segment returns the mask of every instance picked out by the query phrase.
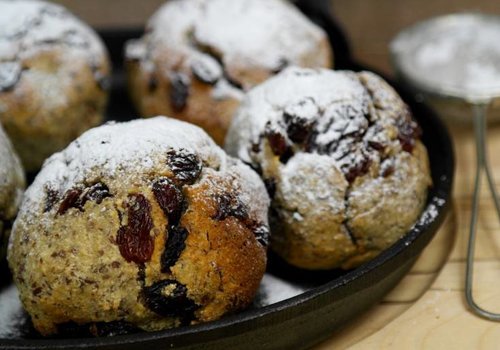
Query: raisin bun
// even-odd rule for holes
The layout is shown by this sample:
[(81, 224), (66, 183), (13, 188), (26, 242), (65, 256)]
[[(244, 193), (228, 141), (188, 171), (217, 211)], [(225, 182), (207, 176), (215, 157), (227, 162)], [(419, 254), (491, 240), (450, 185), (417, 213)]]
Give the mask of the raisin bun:
[(332, 53), (325, 33), (310, 21), (291, 4), (282, 0), (171, 0), (160, 8), (150, 20), (146, 28), (146, 34), (139, 40), (130, 41), (126, 47), (126, 65), (128, 69), (129, 86), (132, 98), (139, 112), (145, 117), (160, 114), (165, 114), (197, 124), (206, 130), (218, 144), (222, 144), (233, 115), (246, 91), (290, 64), (309, 67), (331, 67)]
[(25, 183), (24, 173), (17, 155), (16, 155), (11, 143), (0, 124), (0, 260), (4, 259), (11, 225), (17, 213), (21, 201)]
[(40, 1), (18, 0), (20, 1), (0, 1), (0, 120), (11, 139), (27, 171), (36, 171), (48, 156), (64, 147), (85, 130), (101, 122), (107, 98), (107, 91), (109, 68), (107, 53), (102, 43), (93, 30), (60, 6)]
[(23, 305), (31, 316), (36, 329), (43, 335), (60, 333), (77, 325), (96, 336), (111, 330), (136, 328), (149, 331), (217, 319), (224, 314), (244, 308), (252, 301), (265, 270), (268, 233), (267, 215), (269, 200), (264, 184), (255, 172), (240, 161), (228, 156), (198, 127), (172, 119), (159, 117), (120, 124), (108, 124), (88, 131), (62, 151), (47, 160), (41, 171), (27, 191), (13, 229), (9, 246), (8, 259)]
[(271, 210), (271, 247), (290, 264), (308, 269), (352, 268), (372, 258), (398, 240), (415, 222), (424, 206), (431, 181), (427, 152), (419, 139), (420, 131), (408, 108), (394, 90), (378, 76), (368, 72), (332, 71), (324, 69), (315, 70), (292, 67), (249, 92), (237, 114), (226, 139), (226, 151), (251, 165), (261, 173), (272, 199)]

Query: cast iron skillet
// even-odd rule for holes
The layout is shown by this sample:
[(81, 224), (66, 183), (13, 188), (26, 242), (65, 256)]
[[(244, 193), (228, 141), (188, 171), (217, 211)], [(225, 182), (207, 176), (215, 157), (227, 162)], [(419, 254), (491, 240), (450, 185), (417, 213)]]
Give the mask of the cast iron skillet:
[[(423, 130), (423, 141), (429, 151), (431, 168), (434, 185), (430, 191), (427, 207), (416, 225), (400, 240), (373, 260), (349, 272), (338, 271), (310, 272), (292, 268), (275, 256), (270, 256), (267, 275), (279, 278), (283, 286), (299, 287), (305, 291), (298, 295), (273, 304), (262, 289), (251, 309), (214, 322), (153, 333), (141, 333), (111, 337), (70, 339), (66, 338), (41, 339), (30, 327), (29, 322), (19, 322), (20, 335), (10, 336), (0, 333), (0, 349), (142, 349), (146, 348), (179, 349), (301, 349), (309, 347), (328, 337), (332, 332), (379, 300), (402, 278), (437, 231), (450, 207), (450, 198), (454, 167), (454, 156), (449, 134), (434, 112), (422, 103), (415, 101), (406, 88), (390, 81), (408, 104)], [(116, 72), (114, 76), (111, 100), (108, 115), (110, 119), (129, 120), (135, 115), (125, 92), (121, 58), (123, 42), (129, 38), (140, 36), (138, 31), (101, 32), (109, 48)], [(304, 0), (297, 3), (301, 10), (328, 32), (336, 54), (336, 68), (341, 69), (362, 70), (366, 68), (355, 63), (351, 58), (346, 40), (329, 13), (327, 1), (310, 1)], [(0, 301), (8, 287), (0, 285)], [(0, 279), (9, 278), (8, 272), (4, 270)]]

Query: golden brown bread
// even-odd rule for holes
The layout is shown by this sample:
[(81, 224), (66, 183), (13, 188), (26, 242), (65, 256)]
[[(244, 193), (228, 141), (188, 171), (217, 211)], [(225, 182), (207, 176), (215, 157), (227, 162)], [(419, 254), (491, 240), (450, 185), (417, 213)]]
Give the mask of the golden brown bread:
[[(101, 41), (90, 27), (81, 22), (60, 6), (44, 2), (24, 1), (0, 1), (0, 75), (0, 119), (11, 139), (27, 171), (36, 171), (48, 156), (64, 147), (84, 131), (101, 123), (108, 95), (107, 91), (110, 66), (106, 51)], [(22, 21), (17, 17), (22, 15)]]
[(165, 114), (199, 125), (207, 131), (218, 144), (222, 144), (233, 115), (246, 91), (265, 80), (288, 65), (296, 65), (308, 67), (330, 67), (332, 63), (332, 54), (326, 34), (290, 4), (282, 0), (255, 0), (245, 1), (223, 0), (174, 0), (167, 3), (156, 12), (148, 23), (145, 34), (141, 39), (130, 41), (126, 48), (126, 61), (129, 89), (135, 105), (142, 116)]
[(249, 92), (234, 120), (226, 140), (226, 150), (259, 170), (272, 198), (271, 212), (271, 248), (291, 264), (308, 269), (353, 268), (371, 259), (390, 246), (406, 233), (417, 220), (425, 204), (431, 180), (427, 152), (420, 140), (420, 131), (408, 108), (394, 90), (377, 75), (367, 72), (336, 71), (291, 67)]
[(23, 191), (25, 186), (25, 176), (18, 157), (15, 152), (10, 141), (4, 131), (0, 124), (0, 260), (4, 259), (11, 226), (19, 208), (22, 198)]
[(90, 130), (75, 141), (64, 151), (51, 157), (28, 190), (13, 230), (8, 258), (24, 306), (32, 317), (35, 328), (45, 335), (64, 332), (69, 328), (79, 327), (94, 335), (103, 335), (109, 330), (137, 328), (149, 331), (212, 320), (247, 306), (253, 299), (265, 270), (268, 228), (267, 211), (269, 200), (262, 182), (250, 168), (229, 157), (199, 128), (176, 120), (159, 117), (120, 124), (106, 125)]

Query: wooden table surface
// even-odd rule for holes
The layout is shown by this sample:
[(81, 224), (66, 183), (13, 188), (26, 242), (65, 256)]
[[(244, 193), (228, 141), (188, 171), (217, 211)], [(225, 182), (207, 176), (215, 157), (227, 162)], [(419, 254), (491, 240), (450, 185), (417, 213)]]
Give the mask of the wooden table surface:
[[(454, 208), (433, 240), (425, 250), (411, 271), (383, 301), (332, 335), (330, 339), (316, 347), (315, 350), (339, 349), (351, 348), (357, 349), (500, 349), (500, 323), (491, 322), (477, 317), (468, 310), (464, 297), (465, 263), (475, 167), (475, 147), (472, 126), (457, 126), (450, 128), (454, 141), (457, 164), (454, 187)], [(483, 184), (478, 225), (478, 240), (476, 244), (475, 283), (475, 297), (478, 303), (489, 310), (500, 312), (500, 224), (496, 217), (493, 203), (483, 180)], [(488, 137), (490, 158), (496, 183), (500, 184), (500, 159), (497, 155), (500, 150), (500, 126), (490, 126)]]

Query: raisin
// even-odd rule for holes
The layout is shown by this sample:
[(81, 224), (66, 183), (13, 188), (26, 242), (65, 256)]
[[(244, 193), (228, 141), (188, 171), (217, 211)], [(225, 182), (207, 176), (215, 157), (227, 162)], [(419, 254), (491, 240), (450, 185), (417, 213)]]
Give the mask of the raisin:
[(281, 163), (286, 164), (290, 158), (294, 155), (294, 153), (291, 147), (288, 147), (285, 152), (285, 153), (280, 156), (280, 158), (279, 158)]
[(57, 214), (62, 215), (66, 213), (70, 208), (75, 208), (82, 211), (87, 201), (94, 201), (98, 204), (101, 204), (104, 199), (112, 196), (109, 191), (109, 188), (104, 184), (99, 182), (84, 189), (75, 188), (67, 191), (64, 196), (63, 200), (59, 207)]
[(383, 169), (382, 174), (383, 177), (387, 177), (393, 174), (395, 170), (394, 165), (389, 165), (391, 166), (387, 166)]
[(386, 148), (385, 147), (382, 143), (375, 141), (370, 140), (369, 142), (368, 140), (368, 145), (372, 148), (377, 151), (382, 151)]
[(118, 244), (121, 255), (129, 262), (144, 263), (150, 260), (154, 249), (154, 239), (150, 234), (153, 224), (151, 216), (151, 206), (147, 199), (142, 194), (130, 194), (126, 205), (128, 208), (128, 222), (126, 226), (122, 226), (118, 231), (116, 242)]
[(45, 201), (44, 212), (49, 212), (53, 208), (55, 204), (59, 199), (59, 193), (56, 191), (50, 188), (47, 188), (46, 191), (46, 197)]
[(270, 147), (273, 153), (277, 156), (284, 155), (288, 148), (286, 137), (276, 129), (272, 127), (268, 121), (265, 128), (265, 135), (268, 141)]
[(170, 272), (170, 268), (176, 263), (185, 247), (185, 241), (188, 235), (188, 231), (183, 227), (171, 226), (168, 232), (168, 237), (165, 245), (165, 249), (162, 255), (161, 260), (161, 271), (164, 273)]
[(371, 160), (367, 157), (362, 157), (361, 159), (357, 161), (342, 168), (343, 171), (346, 179), (349, 183), (351, 183), (358, 177), (363, 175), (367, 173), (371, 164)]
[(78, 189), (70, 189), (65, 193), (64, 198), (62, 202), (59, 207), (57, 214), (62, 215), (66, 213), (70, 208), (77, 208), (82, 211), (82, 208), (80, 200), (80, 196), (82, 192), (82, 190)]
[(170, 168), (174, 174), (175, 178), (181, 182), (192, 183), (197, 180), (201, 173), (202, 167), (202, 163), (196, 155), (189, 152), (183, 149), (178, 150), (170, 150), (167, 154), (167, 164)]
[(241, 220), (246, 220), (248, 217), (248, 213), (247, 209), (235, 196), (225, 193), (216, 197), (217, 204), (217, 208), (216, 213), (211, 218), (216, 220), (221, 221), (229, 217), (234, 217)]
[(174, 74), (171, 80), (170, 101), (173, 110), (177, 112), (181, 112), (186, 106), (189, 95), (189, 89), (190, 85), (189, 78), (183, 74), (178, 73)]
[(300, 144), (305, 142), (309, 137), (312, 130), (313, 122), (311, 119), (304, 118), (284, 113), (284, 119), (287, 126), (287, 133), (289, 138), (294, 142)]
[(422, 132), (420, 128), (416, 122), (412, 120), (410, 114), (406, 114), (397, 119), (398, 136), (402, 149), (410, 154), (412, 152), (415, 146), (415, 141), (420, 137)]
[(265, 179), (264, 181), (264, 185), (266, 185), (266, 186), (267, 194), (268, 192), (270, 198), (273, 199), (275, 194), (276, 194), (276, 180), (272, 178), (268, 179)]
[(159, 205), (168, 219), (169, 225), (178, 225), (183, 209), (184, 198), (181, 191), (170, 179), (166, 178), (161, 178), (153, 183), (153, 192), (156, 199)]
[(196, 303), (187, 296), (187, 290), (186, 286), (174, 280), (163, 280), (143, 289), (143, 299), (145, 304), (150, 310), (163, 317), (180, 317), (182, 324), (187, 324), (194, 319), (194, 313), (199, 307)]

